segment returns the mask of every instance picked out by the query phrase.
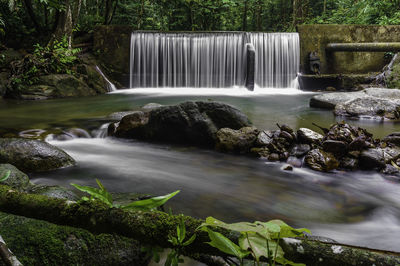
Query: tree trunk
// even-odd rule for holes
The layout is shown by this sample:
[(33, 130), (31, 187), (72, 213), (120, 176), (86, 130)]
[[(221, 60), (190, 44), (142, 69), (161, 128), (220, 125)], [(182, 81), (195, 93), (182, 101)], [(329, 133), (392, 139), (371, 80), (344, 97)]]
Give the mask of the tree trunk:
[[(18, 192), (6, 186), (0, 185), (0, 210), (6, 212), (27, 217), (44, 220), (61, 225), (66, 225), (83, 228), (95, 233), (114, 233), (124, 236), (133, 238), (145, 244), (169, 248), (173, 247), (168, 240), (169, 235), (176, 235), (176, 229), (181, 220), (180, 216), (169, 215), (162, 212), (129, 212), (116, 208), (110, 208), (104, 204), (94, 201), (75, 202), (43, 196)], [(281, 244), (288, 259), (313, 265), (340, 265), (344, 266), (351, 265), (400, 265), (400, 253), (388, 252), (335, 243), (328, 243), (306, 239), (282, 239)], [(227, 257), (223, 253), (207, 244), (209, 236), (204, 232), (197, 232), (196, 240), (188, 246), (182, 248), (183, 255), (196, 254), (200, 253)], [(188, 238), (194, 234), (203, 221), (185, 215), (184, 218)], [(218, 231), (238, 244), (238, 233), (223, 230)]]
[(34, 12), (33, 10), (34, 10), (31, 0), (24, 0), (24, 4), (28, 14), (37, 32), (37, 33), (41, 33), (41, 28), (38, 22)]
[(56, 40), (61, 41), (64, 37), (67, 39), (69, 47), (72, 47), (72, 38), (73, 30), (77, 24), (81, 8), (82, 0), (65, 0), (64, 4), (66, 8), (59, 12), (57, 21), (57, 25), (53, 35), (49, 43), (52, 44)]

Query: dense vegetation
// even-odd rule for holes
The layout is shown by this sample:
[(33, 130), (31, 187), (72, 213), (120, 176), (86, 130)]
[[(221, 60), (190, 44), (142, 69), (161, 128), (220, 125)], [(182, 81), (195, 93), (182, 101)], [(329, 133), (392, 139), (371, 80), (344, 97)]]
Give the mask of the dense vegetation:
[(72, 32), (90, 32), (96, 24), (119, 24), (130, 25), (139, 30), (183, 30), (190, 31), (219, 30), (268, 31), (294, 31), (296, 24), (307, 23), (369, 24), (400, 24), (400, 0), (247, 0), (114, 0), (0, 0), (0, 33), (2, 40), (13, 46), (24, 43), (28, 45), (34, 43), (33, 39), (39, 39), (44, 43), (48, 42), (63, 35), (72, 35)]

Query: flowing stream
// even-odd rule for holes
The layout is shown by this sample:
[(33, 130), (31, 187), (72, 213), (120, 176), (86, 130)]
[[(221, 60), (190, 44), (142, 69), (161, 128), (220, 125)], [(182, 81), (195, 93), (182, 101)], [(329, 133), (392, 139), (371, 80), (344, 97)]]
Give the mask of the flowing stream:
[[(212, 216), (227, 222), (282, 219), (294, 226), (310, 228), (314, 234), (329, 237), (341, 242), (375, 248), (400, 251), (400, 183), (375, 172), (358, 171), (349, 173), (338, 171), (331, 173), (321, 173), (306, 169), (296, 168), (292, 171), (283, 171), (283, 163), (272, 163), (257, 159), (219, 153), (209, 150), (165, 144), (158, 144), (111, 138), (102, 138), (101, 127), (110, 121), (109, 113), (137, 109), (148, 103), (174, 104), (188, 100), (215, 100), (231, 104), (244, 111), (259, 129), (276, 129), (276, 122), (285, 123), (294, 128), (307, 127), (318, 130), (310, 124), (314, 122), (325, 127), (337, 120), (331, 112), (307, 107), (312, 94), (299, 92), (288, 94), (279, 91), (248, 93), (245, 89), (235, 90), (218, 89), (213, 91), (194, 90), (172, 94), (163, 88), (157, 91), (149, 89), (137, 90), (123, 90), (110, 94), (77, 99), (68, 99), (28, 102), (10, 101), (0, 101), (0, 134), (37, 134), (67, 131), (72, 128), (79, 128), (91, 135), (79, 134), (83, 137), (61, 141), (52, 140), (51, 143), (67, 151), (77, 162), (77, 166), (41, 174), (30, 175), (34, 182), (61, 185), (71, 188), (70, 182), (95, 186), (95, 178), (99, 178), (110, 191), (121, 193), (135, 192), (161, 195), (180, 189), (180, 193), (167, 204), (176, 213), (183, 213), (201, 218)], [(396, 123), (379, 123), (367, 120), (348, 122), (366, 128), (379, 137), (400, 129)]]

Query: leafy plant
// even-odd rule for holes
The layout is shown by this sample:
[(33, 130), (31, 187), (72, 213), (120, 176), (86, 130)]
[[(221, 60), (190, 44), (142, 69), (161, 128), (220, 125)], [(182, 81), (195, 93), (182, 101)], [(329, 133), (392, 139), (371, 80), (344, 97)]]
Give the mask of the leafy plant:
[(191, 244), (196, 238), (196, 234), (193, 234), (189, 239), (185, 241), (186, 235), (186, 228), (183, 217), (181, 216), (180, 222), (177, 227), (176, 230), (176, 237), (174, 236), (169, 235), (168, 240), (174, 247), (168, 255), (165, 264), (165, 266), (176, 266), (180, 263), (184, 262), (182, 258), (180, 258), (181, 254), (181, 248), (182, 248)]
[(5, 181), (10, 177), (11, 171), (9, 170), (7, 170), (0, 179), (0, 182), (4, 182)]
[(76, 184), (71, 183), (72, 186), (83, 192), (88, 193), (91, 197), (82, 197), (82, 200), (86, 201), (93, 200), (98, 200), (104, 203), (110, 207), (114, 207), (123, 209), (129, 211), (152, 211), (166, 203), (169, 199), (173, 197), (181, 191), (178, 190), (169, 194), (162, 196), (154, 197), (147, 199), (135, 201), (125, 205), (114, 204), (113, 201), (112, 196), (106, 189), (98, 179), (96, 179), (97, 185), (98, 183), (99, 188), (96, 188), (88, 186), (83, 186)]
[[(284, 252), (282, 248), (279, 244), (280, 239), (286, 237), (296, 237), (303, 236), (305, 232), (311, 233), (308, 229), (304, 228), (296, 229), (291, 227), (282, 221), (280, 220), (272, 220), (268, 222), (253, 222), (255, 223), (244, 222), (228, 224), (218, 220), (212, 217), (208, 217), (204, 223), (199, 228), (199, 229), (207, 232), (211, 240), (210, 245), (227, 254), (237, 257), (243, 265), (243, 259), (251, 253), (258, 266), (262, 256), (267, 259), (270, 265), (275, 265), (276, 262), (285, 265), (304, 265), (302, 264), (295, 263), (284, 258)], [(240, 233), (239, 242), (237, 245), (221, 234), (210, 229), (214, 227), (238, 232)]]

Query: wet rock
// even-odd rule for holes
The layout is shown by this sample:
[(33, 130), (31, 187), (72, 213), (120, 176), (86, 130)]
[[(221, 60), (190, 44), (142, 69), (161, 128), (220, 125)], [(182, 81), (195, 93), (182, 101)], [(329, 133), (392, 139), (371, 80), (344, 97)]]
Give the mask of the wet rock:
[(223, 128), (218, 131), (216, 135), (216, 150), (224, 152), (241, 153), (241, 154), (248, 153), (253, 146), (256, 140), (259, 133), (259, 129), (252, 127), (245, 127), (238, 130), (234, 130), (229, 128)]
[(394, 132), (385, 137), (382, 141), (384, 142), (393, 144), (397, 146), (400, 146), (400, 132)]
[(336, 156), (340, 156), (344, 155), (347, 151), (347, 145), (346, 143), (342, 141), (332, 140), (327, 140), (323, 142), (322, 146), (324, 151), (329, 152), (335, 155)]
[(283, 152), (279, 154), (279, 159), (282, 161), (286, 161), (288, 159), (289, 155), (289, 153), (287, 152)]
[[(137, 114), (138, 118), (132, 120), (132, 122), (126, 123), (122, 121), (125, 117), (122, 119), (116, 131), (115, 135), (127, 138), (133, 138), (149, 140), (170, 142), (204, 146), (215, 146), (215, 136), (217, 131), (222, 128), (241, 129), (239, 128), (250, 126), (250, 123), (246, 115), (245, 115), (237, 109), (229, 105), (217, 102), (199, 102), (186, 102), (172, 106), (163, 106), (152, 110), (148, 113), (148, 122), (146, 121), (145, 116)], [(122, 135), (117, 132), (124, 132)]]
[(12, 164), (22, 171), (31, 172), (38, 172), (47, 171), (70, 166), (74, 165), (75, 163), (74, 159), (65, 152), (60, 149), (45, 142), (37, 140), (8, 138), (2, 138), (0, 141), (0, 163), (7, 163)]
[(287, 125), (285, 124), (279, 125), (278, 123), (278, 126), (281, 131), (288, 132), (290, 134), (294, 133), (293, 129)]
[(293, 166), (291, 165), (284, 165), (282, 168), (282, 170), (287, 171), (293, 171)]
[(382, 169), (382, 173), (388, 175), (399, 175), (400, 173), (399, 169), (390, 164), (386, 164), (385, 166), (386, 167)]
[(364, 97), (366, 96), (365, 92), (347, 92), (345, 93), (340, 92), (336, 93), (327, 93), (313, 96), (310, 100), (310, 107), (322, 108), (327, 109), (334, 109), (337, 104), (346, 102), (350, 100), (352, 100), (359, 97)]
[(301, 160), (298, 158), (294, 156), (289, 156), (286, 162), (287, 163), (295, 167), (300, 168), (302, 165), (302, 160)]
[(400, 116), (400, 99), (386, 99), (371, 97), (362, 97), (364, 98), (359, 98), (343, 103), (336, 105), (334, 113), (339, 116), (362, 117), (369, 117), (383, 119), (398, 119)]
[(273, 137), (274, 133), (271, 131), (267, 131), (263, 130), (265, 131), (260, 132), (257, 138), (255, 145), (261, 147), (265, 146), (269, 146), (273, 141), (274, 140)]
[(364, 136), (360, 136), (356, 138), (351, 142), (350, 143), (348, 147), (348, 150), (352, 151), (356, 151), (361, 150), (369, 146), (368, 145), (366, 142), (366, 137)]
[(296, 144), (291, 148), (290, 153), (291, 156), (301, 157), (303, 156), (311, 150), (311, 148), (309, 144)]
[(384, 148), (371, 148), (367, 150), (362, 151), (360, 155), (360, 166), (364, 169), (372, 169), (376, 168), (381, 169), (385, 167), (385, 164), (390, 164), (392, 161), (395, 162), (399, 159), (400, 155), (400, 148), (398, 147), (386, 147)]
[(260, 147), (253, 147), (255, 148), (251, 148), (250, 152), (257, 157), (262, 158), (268, 158), (268, 157), (270, 153), (269, 149), (267, 147), (263, 147), (259, 148)]
[(279, 158), (279, 154), (275, 153), (271, 153), (268, 157), (268, 160), (271, 161), (279, 161), (280, 157)]
[(317, 144), (321, 142), (323, 140), (324, 136), (310, 129), (306, 128), (300, 128), (297, 132), (297, 136), (298, 140), (300, 143), (313, 144)]
[(326, 172), (336, 169), (339, 165), (339, 163), (335, 157), (331, 154), (319, 149), (314, 149), (307, 153), (305, 160), (306, 165), (307, 165), (312, 169), (317, 171)]
[(293, 135), (289, 133), (286, 131), (281, 131), (279, 135), (279, 137), (285, 139), (288, 143), (292, 143), (294, 140), (294, 139)]
[(340, 160), (340, 167), (346, 169), (352, 170), (356, 170), (358, 167), (358, 160), (355, 158), (349, 157), (345, 157)]
[(23, 190), (27, 188), (27, 187), (31, 185), (29, 178), (26, 174), (22, 172), (14, 166), (10, 164), (0, 164), (0, 178), (8, 171), (10, 171), (10, 175), (8, 179), (2, 182), (0, 182), (0, 184), (4, 184), (9, 186), (18, 190)]
[[(145, 127), (149, 120), (149, 114), (141, 111), (136, 111), (132, 113), (123, 117), (119, 123), (118, 126), (115, 130), (115, 136), (123, 138), (131, 138), (129, 137), (134, 136), (137, 138), (144, 138), (145, 136)], [(112, 132), (110, 128), (109, 130), (107, 131)]]

